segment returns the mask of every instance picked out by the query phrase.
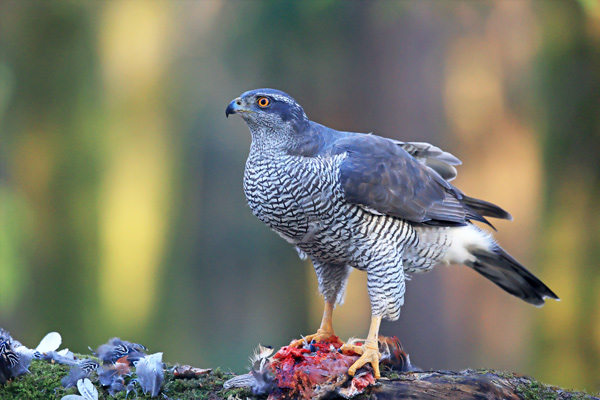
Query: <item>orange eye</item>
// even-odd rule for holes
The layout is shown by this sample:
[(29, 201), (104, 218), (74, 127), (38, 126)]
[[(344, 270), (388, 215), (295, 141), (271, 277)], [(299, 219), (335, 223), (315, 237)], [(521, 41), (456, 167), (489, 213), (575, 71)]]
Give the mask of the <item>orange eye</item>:
[(264, 108), (270, 105), (270, 101), (269, 98), (265, 97), (259, 97), (257, 101), (258, 105), (262, 108)]

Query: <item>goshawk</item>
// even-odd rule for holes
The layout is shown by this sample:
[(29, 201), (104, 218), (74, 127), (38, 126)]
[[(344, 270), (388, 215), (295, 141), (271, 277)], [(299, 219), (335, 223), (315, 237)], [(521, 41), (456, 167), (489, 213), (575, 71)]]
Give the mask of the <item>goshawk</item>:
[(467, 196), (449, 182), (456, 176), (457, 158), (428, 143), (396, 141), (371, 134), (337, 131), (309, 120), (301, 106), (289, 95), (274, 89), (259, 89), (244, 93), (227, 106), (226, 115), (239, 114), (251, 131), (252, 141), (244, 175), (244, 189), (251, 211), (264, 223), (297, 248), (299, 254), (312, 260), (325, 305), (322, 323), (317, 333), (297, 342), (329, 339), (333, 336), (332, 315), (335, 305), (342, 302), (349, 274), (353, 267), (367, 273), (372, 315), (370, 329), (364, 346), (351, 347), (362, 357), (348, 370), (352, 376), (363, 364), (371, 363), (378, 379), (379, 373), (378, 333), (381, 319), (397, 320), (404, 301), (405, 274), (428, 271), (437, 264), (465, 264), (510, 293), (534, 305), (543, 305), (545, 297), (558, 299), (555, 293), (499, 246), (488, 232), (474, 226), (473, 221), (489, 224), (485, 217), (513, 219), (508, 213), (496, 205)]

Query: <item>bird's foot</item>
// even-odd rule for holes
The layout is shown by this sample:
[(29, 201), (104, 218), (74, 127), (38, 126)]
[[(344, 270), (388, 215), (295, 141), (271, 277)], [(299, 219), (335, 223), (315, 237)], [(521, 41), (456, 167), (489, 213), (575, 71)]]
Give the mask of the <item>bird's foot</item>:
[(367, 340), (365, 344), (361, 346), (352, 344), (344, 344), (340, 349), (342, 353), (351, 352), (361, 355), (361, 357), (349, 368), (348, 373), (350, 376), (354, 376), (357, 370), (365, 365), (370, 363), (373, 369), (373, 373), (376, 380), (380, 378), (379, 362), (381, 357), (376, 341), (374, 344)]
[(315, 334), (308, 335), (300, 339), (293, 341), (289, 346), (296, 347), (300, 347), (306, 344), (310, 344), (313, 340), (316, 342), (327, 342), (338, 343), (342, 345), (345, 343), (340, 340), (338, 336), (336, 336), (333, 330), (328, 330), (319, 328)]

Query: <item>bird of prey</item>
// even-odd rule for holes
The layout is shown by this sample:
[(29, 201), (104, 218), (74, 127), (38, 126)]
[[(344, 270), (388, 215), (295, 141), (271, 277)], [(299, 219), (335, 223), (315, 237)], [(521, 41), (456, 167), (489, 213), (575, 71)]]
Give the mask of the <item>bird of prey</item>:
[(382, 319), (397, 320), (404, 301), (406, 273), (424, 272), (439, 264), (465, 264), (509, 293), (540, 307), (546, 297), (558, 299), (555, 293), (498, 245), (491, 234), (473, 224), (475, 220), (490, 225), (486, 217), (513, 219), (508, 213), (494, 204), (467, 196), (449, 182), (456, 176), (457, 158), (428, 143), (398, 141), (371, 134), (338, 131), (309, 120), (302, 107), (290, 95), (274, 89), (258, 89), (243, 93), (226, 107), (226, 116), (237, 114), (243, 118), (251, 132), (252, 140), (244, 175), (244, 191), (251, 210), (257, 217), (295, 247), (302, 258), (311, 258), (325, 303), (321, 326), (316, 333), (294, 343), (300, 345), (307, 341), (323, 341), (334, 337), (332, 318), (334, 306), (342, 302), (349, 274), (353, 268), (366, 272), (372, 315), (368, 336), (363, 346), (344, 345), (362, 356), (349, 369), (350, 375), (369, 362), (379, 379), (378, 331)]

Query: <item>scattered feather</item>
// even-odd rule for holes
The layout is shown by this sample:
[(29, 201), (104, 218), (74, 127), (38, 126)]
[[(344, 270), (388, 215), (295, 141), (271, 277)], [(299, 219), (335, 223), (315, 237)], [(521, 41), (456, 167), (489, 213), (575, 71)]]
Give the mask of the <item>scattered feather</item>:
[(263, 346), (259, 344), (253, 353), (249, 358), (250, 364), (250, 369), (263, 369), (267, 361), (269, 356), (273, 353), (274, 349), (268, 346)]
[(124, 383), (125, 383), (123, 376), (119, 376), (118, 378), (113, 381), (108, 390), (109, 394), (114, 397), (118, 392), (125, 391), (125, 387)]
[(179, 365), (174, 368), (173, 372), (175, 378), (180, 379), (188, 379), (195, 378), (203, 374), (211, 373), (212, 369), (205, 369), (193, 367), (189, 365)]
[(232, 378), (228, 380), (223, 384), (223, 388), (227, 390), (233, 388), (248, 388), (254, 390), (253, 388), (257, 386), (257, 381), (252, 373), (246, 373), (248, 374), (239, 375)]
[(30, 360), (35, 357), (36, 358), (41, 358), (41, 353), (39, 353), (35, 350), (22, 345), (19, 341), (12, 339), (12, 346), (13, 350), (19, 354), (19, 356), (25, 357), (26, 358)]
[(94, 386), (89, 379), (85, 378), (78, 381), (77, 385), (80, 395), (67, 395), (62, 397), (61, 400), (98, 400), (98, 391)]
[(91, 359), (83, 359), (77, 361), (71, 368), (68, 375), (64, 377), (61, 381), (62, 387), (68, 388), (76, 386), (77, 382), (82, 379), (89, 378), (90, 375), (97, 370), (99, 366), (98, 362)]
[(88, 375), (98, 370), (99, 366), (98, 362), (92, 359), (83, 359), (78, 361), (77, 362), (77, 366), (78, 366)]
[(380, 364), (381, 363), (388, 366), (393, 370), (403, 372), (416, 371), (420, 371), (420, 369), (410, 364), (410, 356), (404, 351), (401, 343), (397, 337), (387, 337), (380, 335), (379, 338), (379, 350), (381, 354)]
[(12, 368), (12, 372), (13, 378), (30, 372), (28, 368), (29, 368), (31, 361), (33, 358), (33, 353), (28, 349), (24, 346), (13, 349), (18, 356), (18, 361), (16, 365)]
[(118, 372), (116, 368), (104, 364), (98, 373), (98, 379), (101, 386), (107, 387), (111, 386), (118, 376)]
[(78, 361), (72, 352), (69, 352), (65, 355), (63, 355), (59, 352), (52, 351), (47, 353), (44, 353), (41, 359), (47, 361), (52, 361), (56, 363), (61, 364), (72, 366), (76, 365)]
[(8, 333), (4, 330), (0, 330), (0, 383), (3, 384), (15, 376), (13, 372), (14, 368), (19, 364), (19, 354), (14, 351), (12, 347), (12, 339)]
[(36, 351), (42, 354), (56, 351), (60, 346), (62, 342), (61, 335), (57, 332), (50, 332), (42, 339), (38, 345), (35, 350)]
[(77, 386), (78, 382), (83, 379), (88, 378), (89, 375), (84, 371), (83, 371), (81, 367), (77, 365), (71, 367), (68, 375), (64, 377), (61, 381), (61, 385), (65, 388), (69, 388)]
[(137, 392), (135, 388), (135, 384), (138, 382), (137, 379), (132, 379), (129, 383), (126, 388), (126, 398), (128, 398), (130, 392), (134, 391), (135, 393), (135, 397), (137, 397)]
[(147, 348), (141, 344), (128, 342), (115, 337), (109, 340), (109, 342), (100, 346), (94, 354), (98, 356), (104, 363), (115, 363), (119, 359), (125, 356), (128, 356), (128, 360), (131, 366), (135, 362), (146, 356), (145, 352)]
[(244, 387), (252, 390), (253, 394), (258, 395), (264, 395), (270, 392), (274, 385), (273, 382), (273, 375), (270, 370), (271, 362), (269, 356), (275, 351), (271, 348), (260, 345), (257, 348), (249, 358), (250, 364), (250, 371), (248, 374), (240, 375), (228, 380), (224, 384), (224, 388), (227, 389), (236, 387), (240, 388)]
[(17, 364), (19, 360), (19, 356), (12, 348), (10, 340), (0, 340), (0, 356), (9, 368), (14, 368)]
[(74, 359), (74, 354), (67, 348), (64, 349), (57, 352), (57, 354), (64, 357), (73, 357)]
[(142, 389), (146, 394), (150, 393), (151, 397), (157, 396), (161, 388), (164, 377), (162, 358), (163, 353), (159, 352), (145, 357), (135, 363), (136, 368), (136, 372), (138, 376), (138, 381)]
[(86, 378), (86, 379), (78, 381), (77, 386), (82, 397), (87, 400), (98, 400), (98, 392), (94, 385), (92, 384), (90, 380)]

